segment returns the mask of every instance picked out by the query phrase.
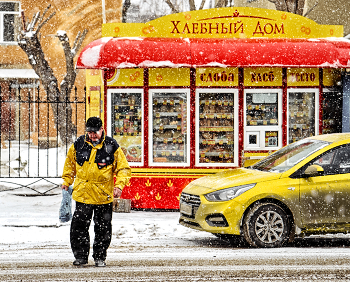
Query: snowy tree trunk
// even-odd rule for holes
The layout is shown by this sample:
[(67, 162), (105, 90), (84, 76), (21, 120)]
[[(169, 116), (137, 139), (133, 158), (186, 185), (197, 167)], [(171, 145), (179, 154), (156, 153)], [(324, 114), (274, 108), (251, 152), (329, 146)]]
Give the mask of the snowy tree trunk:
[(275, 4), (276, 9), (280, 11), (284, 11), (300, 15), (303, 15), (304, 13), (305, 0), (267, 0), (270, 2)]
[(72, 109), (70, 103), (65, 102), (69, 100), (71, 91), (74, 85), (76, 77), (76, 71), (74, 67), (74, 58), (81, 46), (82, 42), (86, 36), (87, 30), (85, 30), (82, 34), (79, 32), (71, 49), (68, 35), (63, 31), (59, 31), (56, 36), (58, 37), (62, 45), (64, 51), (66, 63), (66, 74), (59, 87), (57, 79), (55, 76), (53, 71), (46, 59), (40, 41), (40, 30), (55, 14), (54, 12), (45, 19), (44, 20), (46, 14), (50, 7), (49, 5), (41, 16), (39, 12), (35, 15), (29, 24), (24, 20), (24, 14), (22, 18), (23, 22), (23, 28), (20, 33), (18, 40), (18, 44), (27, 55), (30, 63), (32, 67), (38, 76), (43, 86), (49, 100), (53, 114), (55, 124), (61, 140), (64, 145), (72, 143), (75, 130), (75, 126), (72, 121)]
[(122, 11), (122, 23), (126, 23), (127, 17), (127, 12), (131, 5), (131, 4), (130, 0), (126, 0), (123, 2)]

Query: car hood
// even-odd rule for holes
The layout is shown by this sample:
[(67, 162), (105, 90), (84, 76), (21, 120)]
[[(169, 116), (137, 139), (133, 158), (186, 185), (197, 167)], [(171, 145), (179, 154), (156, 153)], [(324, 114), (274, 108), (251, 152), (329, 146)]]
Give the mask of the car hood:
[(222, 172), (200, 178), (190, 183), (183, 191), (187, 193), (203, 194), (222, 189), (241, 185), (267, 181), (280, 178), (281, 177), (281, 173), (266, 172), (255, 170), (243, 168), (237, 168), (239, 169), (226, 170)]

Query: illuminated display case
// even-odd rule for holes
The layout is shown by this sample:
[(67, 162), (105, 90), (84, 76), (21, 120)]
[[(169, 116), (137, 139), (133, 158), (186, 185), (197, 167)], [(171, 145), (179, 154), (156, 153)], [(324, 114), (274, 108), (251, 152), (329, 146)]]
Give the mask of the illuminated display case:
[(281, 103), (282, 90), (278, 89), (263, 90), (261, 89), (250, 89), (245, 91), (245, 114), (244, 118), (245, 134), (245, 139), (244, 148), (248, 150), (274, 150), (281, 147)]
[(142, 119), (143, 107), (143, 90), (120, 90), (114, 89), (112, 90), (108, 90), (108, 105), (110, 105), (110, 114), (108, 117), (109, 133), (118, 143), (121, 147), (128, 161), (131, 165), (138, 166), (143, 165), (143, 133), (143, 123)]
[(318, 134), (318, 126), (316, 122), (318, 119), (318, 112), (314, 110), (318, 107), (318, 89), (288, 89), (288, 114), (289, 112), (288, 121), (288, 143), (292, 143), (301, 139), (308, 137), (313, 136)]
[(196, 95), (196, 117), (200, 120), (196, 122), (196, 166), (231, 166), (238, 163), (237, 137), (238, 127), (237, 109), (238, 91), (236, 90), (222, 90), (198, 89)]
[(175, 90), (167, 89), (155, 90), (150, 89), (150, 99), (149, 112), (150, 116), (149, 121), (149, 133), (150, 147), (149, 149), (150, 165), (157, 166), (189, 166), (190, 162), (189, 157), (189, 126), (188, 122), (189, 112), (189, 90)]

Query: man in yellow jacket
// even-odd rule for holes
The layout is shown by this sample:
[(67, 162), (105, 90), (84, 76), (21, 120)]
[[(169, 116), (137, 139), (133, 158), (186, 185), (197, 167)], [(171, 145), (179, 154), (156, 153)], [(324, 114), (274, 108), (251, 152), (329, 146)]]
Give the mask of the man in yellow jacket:
[(105, 136), (101, 119), (97, 117), (90, 117), (86, 123), (86, 130), (87, 134), (79, 137), (71, 146), (67, 154), (62, 177), (63, 179), (62, 189), (68, 190), (68, 187), (74, 182), (72, 197), (76, 202), (76, 206), (71, 223), (70, 238), (71, 246), (75, 259), (72, 265), (81, 266), (87, 264), (90, 247), (90, 243), (89, 228), (93, 214), (95, 236), (93, 246), (93, 257), (95, 261), (95, 266), (100, 267), (106, 266), (105, 261), (107, 254), (107, 250), (111, 242), (112, 228), (112, 213), (113, 197), (117, 198), (121, 196), (122, 190), (129, 180), (131, 176), (131, 170), (124, 154), (116, 141), (112, 137)]

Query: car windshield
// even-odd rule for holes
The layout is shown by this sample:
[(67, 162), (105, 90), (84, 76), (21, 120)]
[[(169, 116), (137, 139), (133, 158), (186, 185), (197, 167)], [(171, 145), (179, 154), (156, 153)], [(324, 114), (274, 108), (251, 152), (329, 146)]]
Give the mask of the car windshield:
[(322, 141), (309, 139), (305, 139), (291, 144), (275, 152), (271, 155), (265, 158), (252, 166), (250, 168), (264, 171), (280, 173), (284, 172), (291, 168), (306, 158), (313, 153), (330, 144), (329, 142)]

